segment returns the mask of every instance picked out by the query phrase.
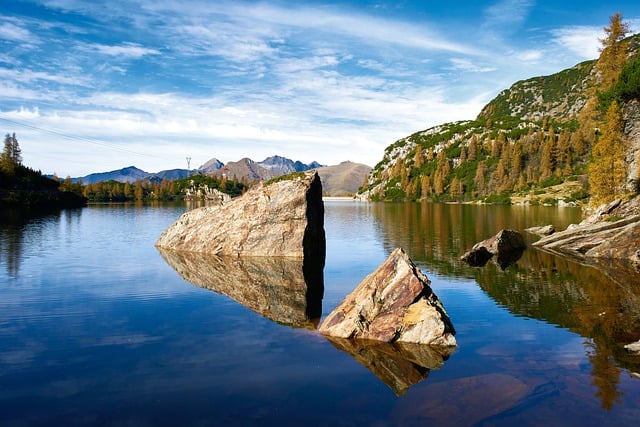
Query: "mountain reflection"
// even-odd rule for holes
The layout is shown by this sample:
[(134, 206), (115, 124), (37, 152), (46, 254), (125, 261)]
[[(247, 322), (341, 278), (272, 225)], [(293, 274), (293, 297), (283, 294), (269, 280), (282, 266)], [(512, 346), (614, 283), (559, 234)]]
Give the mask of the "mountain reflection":
[(221, 257), (207, 254), (169, 251), (157, 248), (167, 263), (177, 271), (184, 279), (197, 286), (215, 291), (231, 298), (257, 313), (276, 322), (294, 327), (316, 328), (322, 312), (322, 301), (324, 290), (322, 265), (306, 262), (304, 266), (302, 260), (283, 257)]
[(455, 349), (451, 347), (437, 347), (419, 344), (398, 342), (390, 343), (359, 339), (347, 339), (327, 336), (326, 338), (338, 349), (353, 355), (354, 359), (367, 368), (383, 382), (392, 389), (397, 396), (403, 396), (410, 387), (427, 378), (431, 370), (440, 368)]

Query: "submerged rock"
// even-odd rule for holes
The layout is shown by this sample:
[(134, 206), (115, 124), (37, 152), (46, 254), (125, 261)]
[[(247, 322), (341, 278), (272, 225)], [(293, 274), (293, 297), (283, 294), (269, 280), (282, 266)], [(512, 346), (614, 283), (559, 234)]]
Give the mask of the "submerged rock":
[(498, 265), (503, 269), (514, 263), (521, 257), (523, 252), (526, 247), (522, 235), (518, 232), (513, 230), (503, 229), (493, 237), (477, 243), (467, 252), (460, 259), (472, 266), (484, 266), (488, 261), (494, 257)]
[(456, 345), (454, 328), (441, 302), (432, 290), (428, 278), (416, 267), (403, 250), (398, 248), (394, 250), (384, 263), (362, 281), (322, 323), (319, 330), (322, 334), (342, 338), (359, 338), (390, 342), (407, 342), (445, 346), (452, 346)]
[(324, 264), (326, 247), (324, 225), (324, 207), (322, 199), (322, 184), (316, 171), (310, 171), (267, 185), (254, 187), (242, 196), (221, 205), (198, 208), (185, 213), (160, 236), (156, 243), (157, 247), (171, 250), (206, 253), (224, 256), (280, 256), (321, 259)]

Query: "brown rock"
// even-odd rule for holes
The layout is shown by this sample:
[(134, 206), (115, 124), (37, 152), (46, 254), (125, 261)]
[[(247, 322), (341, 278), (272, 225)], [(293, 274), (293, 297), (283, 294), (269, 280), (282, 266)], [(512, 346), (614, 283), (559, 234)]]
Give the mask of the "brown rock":
[(403, 250), (398, 248), (392, 252), (388, 259), (371, 274), (364, 279), (322, 323), (318, 331), (325, 335), (344, 338), (362, 338), (390, 342), (408, 342), (446, 346), (456, 345), (454, 328), (445, 310), (437, 296), (433, 293), (428, 278), (416, 267)]
[(184, 214), (161, 235), (156, 243), (157, 247), (173, 250), (206, 253), (224, 256), (282, 256), (321, 259), (324, 264), (326, 246), (324, 227), (324, 206), (322, 200), (322, 186), (318, 175), (314, 170), (267, 185), (255, 187), (242, 196), (220, 206), (198, 208)]

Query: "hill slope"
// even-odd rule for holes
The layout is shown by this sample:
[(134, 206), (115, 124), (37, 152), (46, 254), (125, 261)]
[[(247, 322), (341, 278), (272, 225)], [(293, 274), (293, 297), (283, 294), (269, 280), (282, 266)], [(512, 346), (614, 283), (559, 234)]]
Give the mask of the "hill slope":
[(336, 165), (317, 168), (317, 171), (321, 179), (323, 188), (323, 194), (331, 196), (351, 196), (357, 193), (357, 192), (372, 168), (366, 165), (347, 161)]
[[(412, 200), (509, 202), (517, 197), (523, 203), (578, 203), (588, 195), (587, 167), (592, 145), (599, 134), (596, 122), (586, 122), (599, 114), (597, 108), (600, 76), (597, 65), (598, 60), (584, 62), (555, 74), (519, 81), (500, 93), (483, 108), (476, 119), (442, 124), (401, 139), (387, 147), (382, 160), (371, 171), (358, 197), (370, 200)], [(634, 99), (629, 98), (623, 105), (625, 131), (630, 141), (626, 162), (632, 166), (640, 147), (640, 115), (635, 114)], [(640, 34), (626, 39), (629, 47), (627, 65), (635, 66), (640, 43)], [(578, 183), (579, 191), (575, 185), (556, 187), (572, 189), (569, 193), (547, 192), (545, 189), (569, 181)], [(632, 172), (628, 177), (629, 182), (638, 179)], [(631, 69), (631, 76), (640, 70)]]

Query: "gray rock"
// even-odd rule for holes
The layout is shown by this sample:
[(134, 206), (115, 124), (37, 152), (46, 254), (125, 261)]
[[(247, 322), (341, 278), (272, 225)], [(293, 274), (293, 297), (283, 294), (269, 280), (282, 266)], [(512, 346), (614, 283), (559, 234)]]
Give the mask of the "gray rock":
[(541, 236), (547, 236), (552, 234), (556, 231), (554, 226), (552, 225), (545, 225), (547, 226), (543, 226), (531, 227), (524, 230), (530, 233)]
[(324, 224), (324, 206), (322, 200), (322, 185), (318, 175), (314, 170), (266, 185), (256, 186), (243, 195), (219, 206), (209, 206), (192, 210), (182, 215), (178, 220), (162, 233), (156, 243), (157, 247), (172, 250), (213, 254), (223, 256), (282, 256), (315, 259), (324, 262), (326, 247)]
[(454, 328), (441, 302), (431, 289), (429, 280), (413, 263), (402, 249), (395, 249), (384, 263), (362, 281), (322, 323), (319, 330), (322, 334), (342, 338), (361, 338), (389, 342), (408, 342), (444, 346), (452, 346), (456, 345)]

